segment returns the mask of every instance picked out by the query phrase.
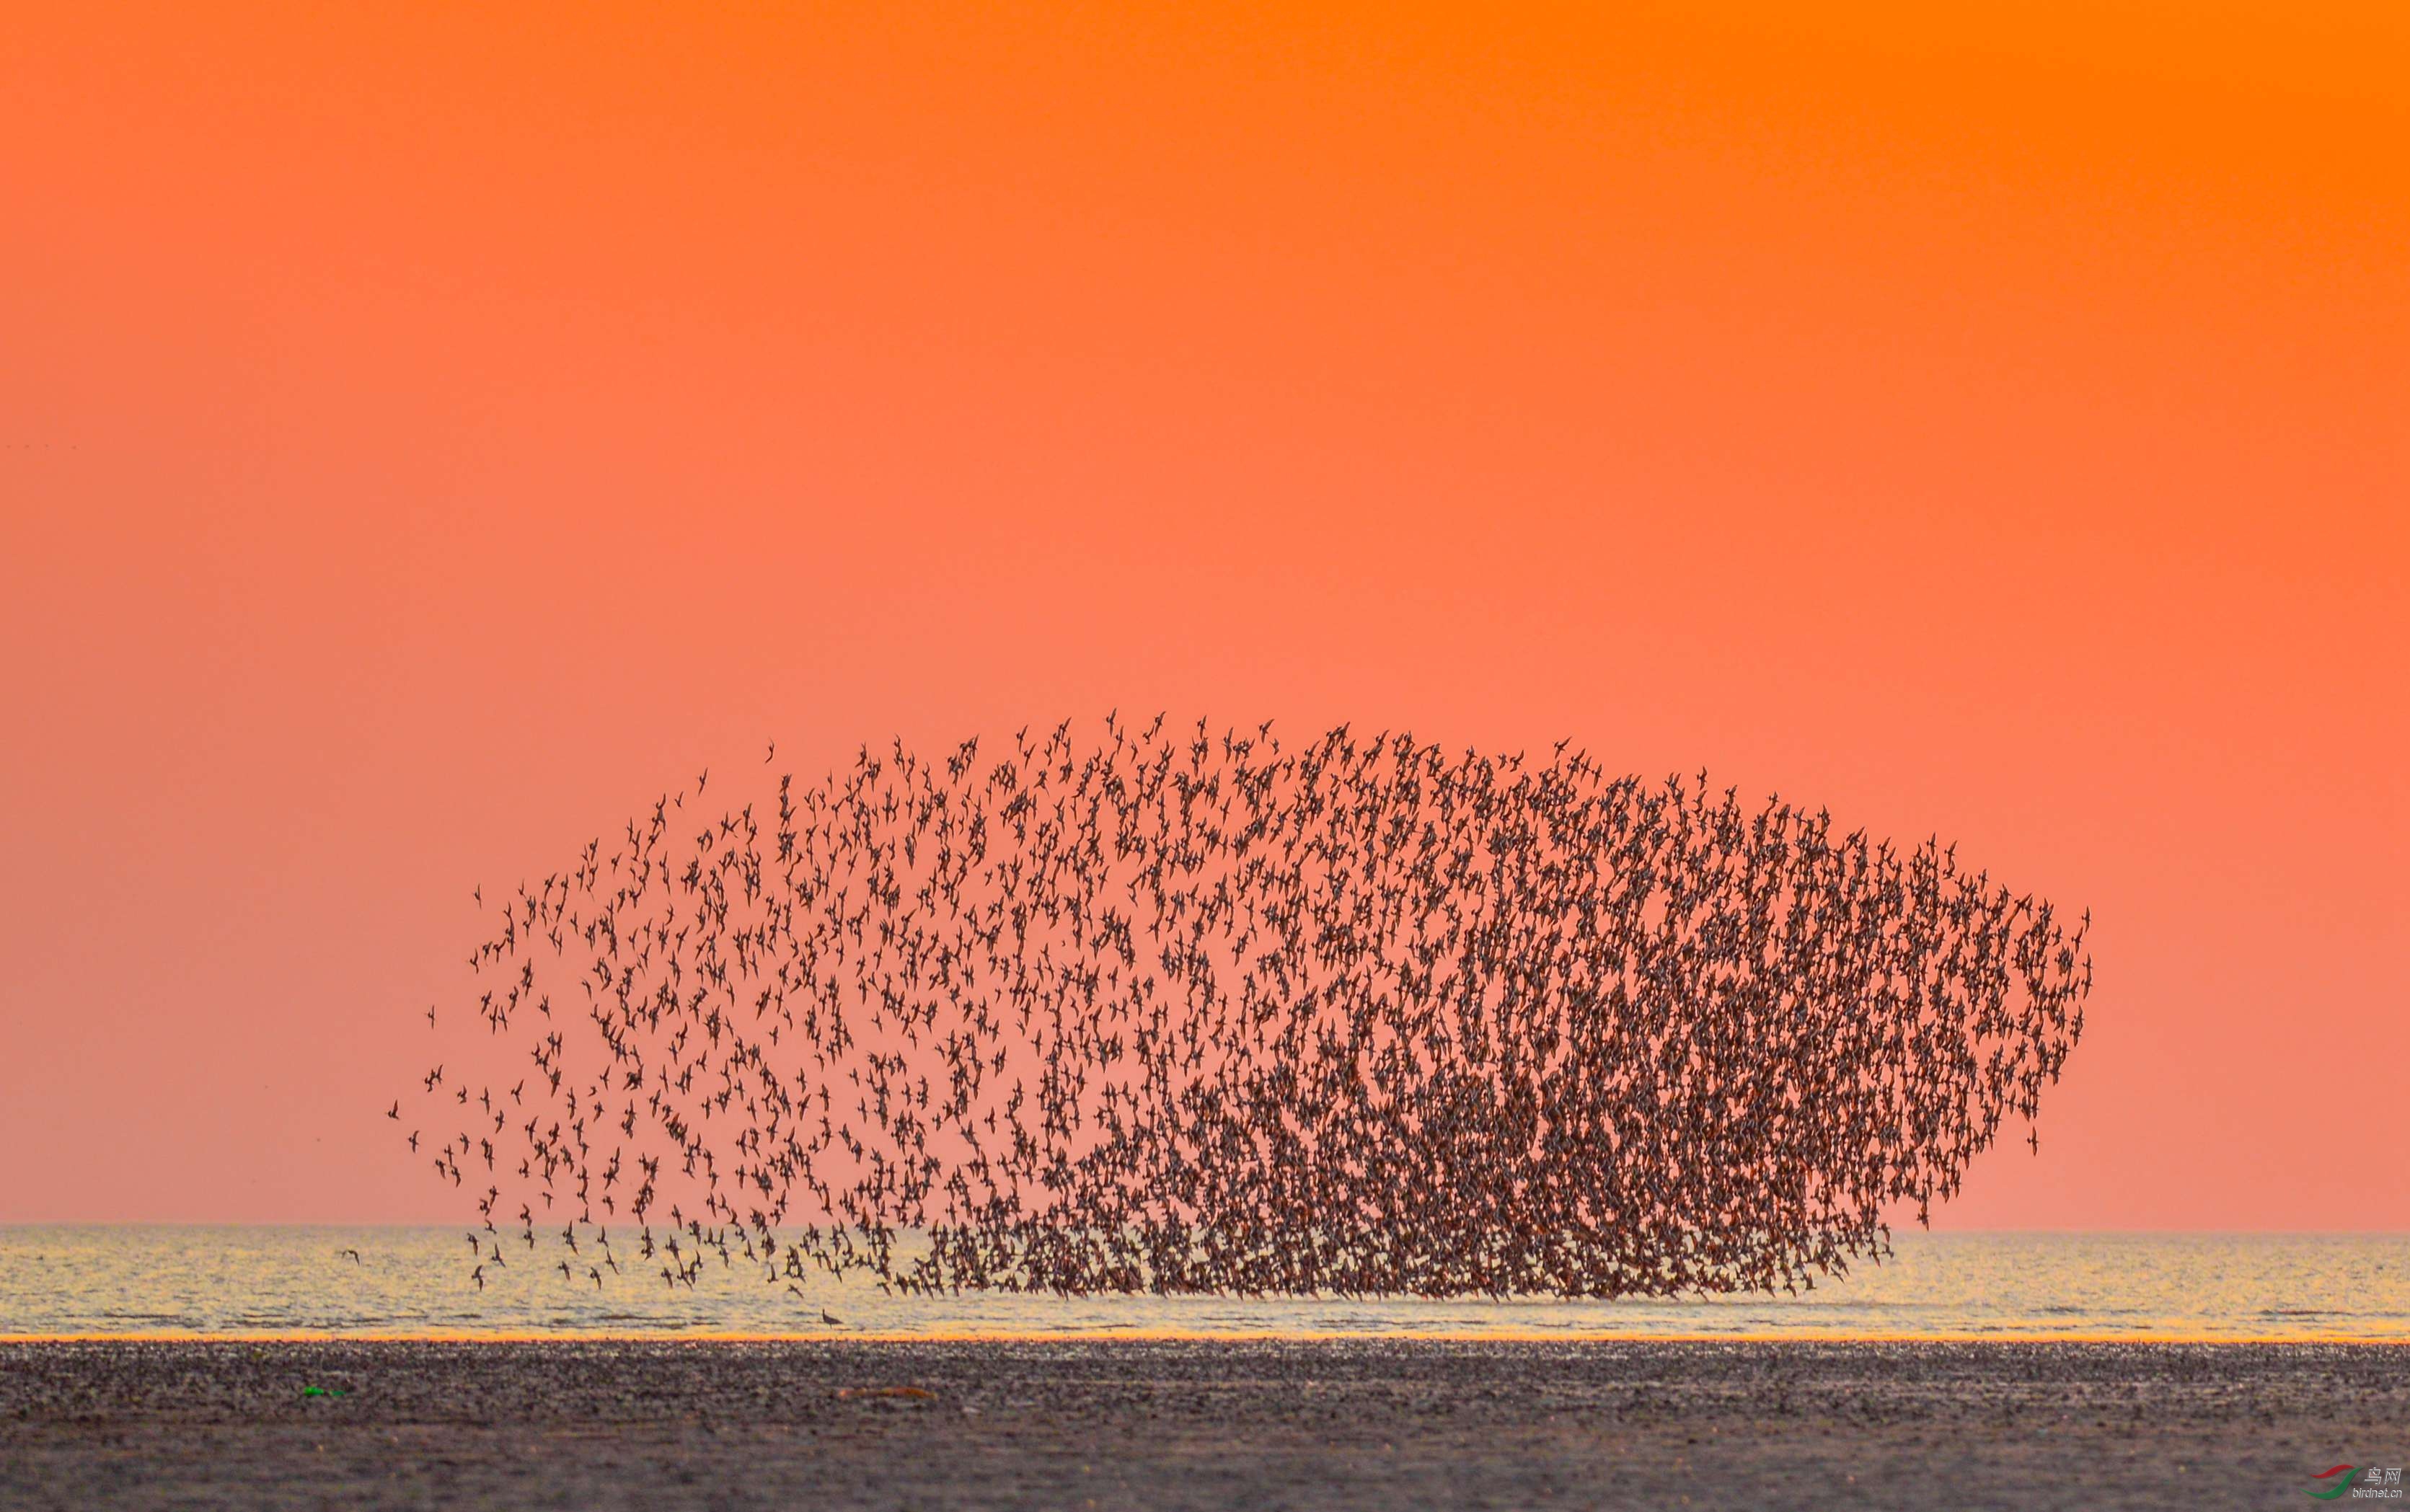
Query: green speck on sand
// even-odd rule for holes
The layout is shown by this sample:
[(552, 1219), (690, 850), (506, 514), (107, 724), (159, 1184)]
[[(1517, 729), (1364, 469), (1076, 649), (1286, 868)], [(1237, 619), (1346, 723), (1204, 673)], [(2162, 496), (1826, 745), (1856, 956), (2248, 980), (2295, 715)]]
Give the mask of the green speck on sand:
[(331, 1389), (315, 1386), (302, 1388), (301, 1394), (306, 1397), (341, 1397), (346, 1393), (340, 1389)]

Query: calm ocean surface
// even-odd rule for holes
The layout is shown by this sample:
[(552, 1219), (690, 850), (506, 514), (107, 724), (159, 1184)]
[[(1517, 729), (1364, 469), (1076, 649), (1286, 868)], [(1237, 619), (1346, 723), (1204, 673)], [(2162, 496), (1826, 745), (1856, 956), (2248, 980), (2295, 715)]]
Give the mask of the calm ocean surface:
[(864, 1281), (803, 1283), (801, 1300), (748, 1265), (710, 1263), (698, 1286), (670, 1287), (635, 1258), (632, 1233), (614, 1241), (627, 1274), (601, 1291), (583, 1274), (564, 1282), (557, 1239), (502, 1244), (507, 1267), (486, 1264), (484, 1292), (471, 1283), (461, 1228), (0, 1227), (0, 1335), (709, 1336), (714, 1334), (827, 1336), (823, 1307), (854, 1334), (1084, 1336), (1124, 1334), (1634, 1337), (1638, 1336), (2229, 1339), (2310, 1338), (2410, 1342), (2410, 1235), (1908, 1234), (1898, 1237), (1895, 1258), (1799, 1297), (1564, 1302), (1255, 1301), (1140, 1298), (1074, 1301), (1003, 1296), (892, 1300)]

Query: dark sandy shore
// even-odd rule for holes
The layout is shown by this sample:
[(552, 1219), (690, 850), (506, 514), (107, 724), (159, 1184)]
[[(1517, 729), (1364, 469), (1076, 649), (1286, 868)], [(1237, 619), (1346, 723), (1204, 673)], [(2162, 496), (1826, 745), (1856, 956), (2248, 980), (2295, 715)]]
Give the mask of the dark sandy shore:
[[(815, 1344), (58, 1343), (0, 1345), (0, 1505), (13, 1508), (181, 1507), (2309, 1507), (2310, 1474), (2339, 1462), (2410, 1465), (2410, 1348), (2378, 1345), (1348, 1343)], [(929, 1396), (839, 1396), (840, 1388), (914, 1386)]]

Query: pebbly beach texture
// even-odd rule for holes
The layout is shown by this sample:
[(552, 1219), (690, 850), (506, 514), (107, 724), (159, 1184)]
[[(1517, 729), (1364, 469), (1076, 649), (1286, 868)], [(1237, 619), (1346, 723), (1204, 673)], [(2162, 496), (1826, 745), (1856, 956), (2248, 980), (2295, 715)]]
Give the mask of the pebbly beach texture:
[(1263, 1341), (118, 1341), (0, 1344), (0, 1505), (9, 1508), (362, 1506), (444, 1508), (1366, 1507), (2258, 1507), (2299, 1505), (2331, 1465), (2410, 1464), (2410, 1347), (2340, 1344)]

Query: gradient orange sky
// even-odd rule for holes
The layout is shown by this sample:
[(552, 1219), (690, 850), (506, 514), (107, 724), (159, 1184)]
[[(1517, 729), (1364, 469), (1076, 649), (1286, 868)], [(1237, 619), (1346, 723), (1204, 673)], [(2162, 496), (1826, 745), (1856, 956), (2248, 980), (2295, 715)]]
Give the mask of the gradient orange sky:
[(1571, 737), (1634, 773), (1696, 770), (1909, 840), (1938, 832), (1996, 875), (2095, 915), (2088, 1035), (2043, 1107), (2039, 1157), (2016, 1141), (1983, 1156), (1936, 1227), (2400, 1228), (2410, 1225), (2410, 8), (2169, 2), (2003, 7), (1211, 7), (1187, 16), (1102, 7), (33, 7), (0, 34), (0, 1220), (450, 1219), (456, 1200), (394, 1147), (384, 1117), (481, 929), (469, 888), (542, 876), (665, 787), (777, 746), (806, 777), (893, 733), (924, 743), (1119, 707), (1312, 731), (1339, 720), (1504, 750)]

